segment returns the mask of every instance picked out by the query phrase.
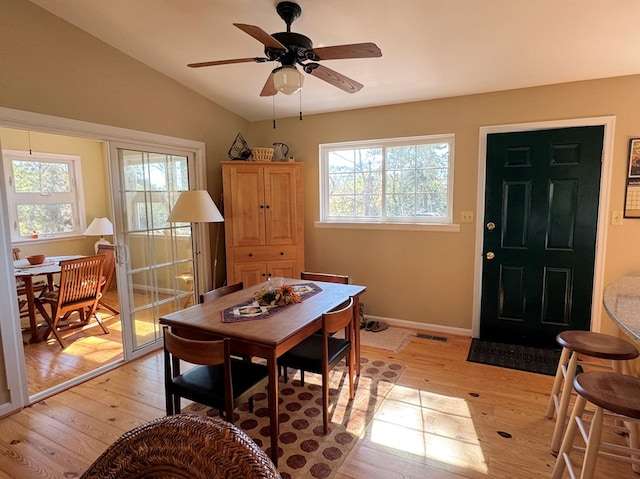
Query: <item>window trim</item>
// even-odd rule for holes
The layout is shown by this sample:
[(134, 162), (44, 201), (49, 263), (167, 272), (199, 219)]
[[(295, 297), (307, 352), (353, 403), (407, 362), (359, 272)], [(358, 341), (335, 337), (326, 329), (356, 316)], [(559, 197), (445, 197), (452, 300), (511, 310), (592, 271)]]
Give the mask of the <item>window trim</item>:
[[(453, 224), (453, 193), (455, 146), (455, 133), (445, 134), (427, 135), (407, 137), (327, 143), (319, 145), (319, 221), (315, 222), (315, 227), (346, 227), (376, 229), (396, 229), (446, 231), (459, 231), (459, 225)], [(449, 143), (449, 153), (447, 191), (447, 217), (435, 217), (432, 221), (426, 220), (422, 217), (416, 217), (415, 221), (408, 218), (345, 218), (329, 217), (328, 172), (328, 153), (332, 150), (368, 147), (379, 147), (383, 149), (393, 146), (424, 144), (430, 143)]]
[(17, 193), (15, 193), (12, 165), (12, 161), (16, 159), (22, 159), (47, 162), (64, 162), (70, 165), (71, 196), (75, 199), (72, 206), (77, 216), (74, 230), (68, 233), (46, 234), (39, 234), (37, 238), (20, 237), (19, 233), (17, 213), (13, 207), (8, 207), (8, 216), (12, 243), (17, 244), (66, 239), (83, 236), (83, 232), (86, 228), (86, 214), (82, 172), (82, 158), (78, 155), (43, 152), (30, 152), (22, 150), (2, 149), (2, 159), (5, 176), (7, 183), (6, 198), (9, 205), (14, 205)]

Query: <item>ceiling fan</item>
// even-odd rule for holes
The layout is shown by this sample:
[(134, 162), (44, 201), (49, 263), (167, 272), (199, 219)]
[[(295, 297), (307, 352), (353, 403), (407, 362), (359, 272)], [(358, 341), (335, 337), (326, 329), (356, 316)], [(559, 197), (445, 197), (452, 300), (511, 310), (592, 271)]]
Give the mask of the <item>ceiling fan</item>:
[(321, 65), (318, 61), (337, 59), (382, 57), (382, 52), (375, 43), (360, 43), (314, 48), (311, 39), (304, 35), (291, 31), (291, 23), (301, 15), (302, 9), (297, 3), (287, 1), (277, 3), (276, 10), (286, 25), (286, 32), (279, 32), (270, 35), (259, 27), (252, 25), (235, 23), (232, 24), (263, 44), (265, 57), (259, 57), (191, 63), (186, 66), (193, 68), (248, 62), (261, 63), (271, 61), (277, 61), (282, 65), (272, 70), (259, 96), (272, 96), (278, 93), (292, 94), (302, 90), (303, 76), (295, 66), (299, 64), (304, 72), (329, 83), (348, 93), (354, 93), (363, 88), (362, 84), (340, 73)]

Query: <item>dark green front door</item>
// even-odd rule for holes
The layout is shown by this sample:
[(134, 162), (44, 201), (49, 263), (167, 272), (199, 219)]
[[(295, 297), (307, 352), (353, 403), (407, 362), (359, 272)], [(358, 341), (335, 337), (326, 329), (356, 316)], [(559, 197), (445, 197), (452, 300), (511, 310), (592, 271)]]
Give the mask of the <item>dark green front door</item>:
[(489, 134), (487, 140), (487, 151), (480, 337), (485, 340), (545, 347), (557, 347), (554, 336), (566, 329), (588, 330), (590, 326), (599, 190), (604, 126), (589, 126), (524, 132)]

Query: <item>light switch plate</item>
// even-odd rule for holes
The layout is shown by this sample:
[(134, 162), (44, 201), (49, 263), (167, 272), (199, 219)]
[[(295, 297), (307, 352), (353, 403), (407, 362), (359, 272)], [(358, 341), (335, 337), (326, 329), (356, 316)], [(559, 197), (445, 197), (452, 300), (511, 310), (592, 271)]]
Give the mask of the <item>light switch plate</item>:
[(461, 223), (472, 223), (473, 221), (473, 212), (471, 211), (462, 211), (461, 214)]
[(613, 211), (611, 215), (611, 225), (620, 226), (622, 225), (623, 221), (623, 215), (621, 211)]

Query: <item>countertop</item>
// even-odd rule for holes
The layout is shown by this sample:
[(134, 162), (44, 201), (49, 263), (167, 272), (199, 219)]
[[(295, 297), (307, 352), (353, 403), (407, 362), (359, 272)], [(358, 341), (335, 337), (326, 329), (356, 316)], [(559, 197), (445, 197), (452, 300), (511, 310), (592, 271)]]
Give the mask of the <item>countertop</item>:
[(604, 307), (614, 323), (639, 345), (640, 343), (640, 277), (634, 276), (624, 276), (614, 281), (607, 286), (604, 292)]

